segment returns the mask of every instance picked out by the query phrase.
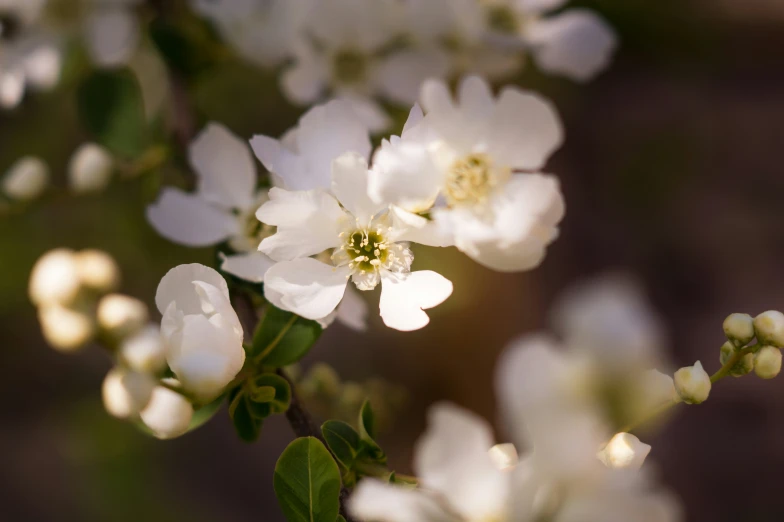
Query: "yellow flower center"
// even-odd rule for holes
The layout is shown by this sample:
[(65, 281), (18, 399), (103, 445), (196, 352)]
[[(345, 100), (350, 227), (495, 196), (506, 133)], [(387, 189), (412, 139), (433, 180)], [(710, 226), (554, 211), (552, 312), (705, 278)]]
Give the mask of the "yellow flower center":
[(450, 206), (466, 205), (471, 206), (480, 206), (486, 203), (494, 188), (508, 176), (508, 169), (495, 169), (490, 158), (487, 154), (475, 153), (456, 160), (448, 171), (445, 186), (445, 194), (447, 202)]

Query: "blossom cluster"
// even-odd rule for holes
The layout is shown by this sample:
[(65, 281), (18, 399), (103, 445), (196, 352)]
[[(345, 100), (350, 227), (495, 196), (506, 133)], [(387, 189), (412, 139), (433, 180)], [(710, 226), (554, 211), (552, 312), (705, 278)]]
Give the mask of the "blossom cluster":
[(309, 319), (328, 322), (337, 315), (350, 324), (362, 324), (362, 301), (351, 294), (381, 286), (380, 315), (387, 326), (404, 331), (422, 328), (430, 321), (424, 310), (442, 303), (452, 292), (452, 283), (434, 271), (413, 271), (412, 242), (435, 247), (454, 246), (479, 263), (502, 272), (533, 269), (543, 260), (547, 246), (556, 238), (565, 207), (556, 177), (539, 172), (553, 151), (562, 143), (562, 132), (557, 113), (548, 101), (533, 93), (516, 88), (505, 88), (496, 99), (487, 83), (475, 76), (462, 80), (455, 100), (444, 83), (435, 80), (424, 83), (421, 96), (424, 111), (415, 105), (401, 135), (390, 137), (372, 152), (368, 128), (351, 105), (339, 99), (310, 109), (280, 140), (256, 135), (249, 144), (269, 173), (270, 188), (259, 188), (255, 165), (247, 146), (219, 124), (209, 125), (190, 147), (190, 160), (199, 180), (195, 194), (168, 187), (147, 211), (149, 220), (164, 237), (194, 247), (226, 242), (232, 253), (224, 257), (222, 270), (252, 282), (263, 282), (265, 298), (276, 306)]

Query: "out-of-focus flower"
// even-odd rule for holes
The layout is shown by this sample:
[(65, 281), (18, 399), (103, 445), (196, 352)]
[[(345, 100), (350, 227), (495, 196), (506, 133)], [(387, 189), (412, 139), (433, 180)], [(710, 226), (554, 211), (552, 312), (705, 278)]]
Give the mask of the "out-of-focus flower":
[(677, 391), (682, 401), (689, 404), (699, 404), (707, 400), (711, 389), (711, 384), (709, 375), (705, 372), (700, 362), (698, 361), (692, 366), (684, 367), (675, 372), (674, 379), (674, 383)]
[(149, 402), (145, 408), (140, 412), (140, 416), (145, 425), (160, 439), (169, 439), (177, 437), (185, 433), (188, 428), (194, 413), (193, 406), (183, 395), (163, 386), (156, 386), (153, 391)]
[(200, 401), (206, 402), (218, 396), (244, 365), (245, 356), (242, 326), (229, 300), (228, 285), (216, 270), (197, 264), (189, 264), (173, 268), (161, 280), (156, 295), (156, 304), (163, 317), (161, 325), (161, 333), (165, 343), (168, 364), (185, 390), (191, 393)]
[(170, 187), (163, 189), (157, 202), (147, 208), (147, 219), (161, 235), (174, 242), (194, 247), (208, 246), (227, 241), (237, 254), (226, 256), (223, 267), (241, 277), (248, 263), (262, 272), (271, 265), (271, 261), (256, 250), (262, 238), (272, 233), (253, 215), (260, 204), (267, 199), (267, 190), (256, 188), (257, 180), (256, 166), (246, 143), (233, 135), (220, 124), (212, 123), (203, 130), (192, 144), (189, 151), (190, 163), (196, 172), (198, 183), (196, 194), (189, 194), (179, 189)]
[(97, 309), (97, 318), (99, 326), (107, 333), (116, 339), (122, 339), (139, 331), (147, 322), (149, 313), (147, 307), (142, 301), (129, 296), (118, 294), (109, 294), (99, 301)]
[(110, 153), (104, 148), (94, 143), (85, 143), (77, 149), (70, 160), (68, 168), (68, 179), (70, 187), (76, 193), (100, 192), (108, 186), (114, 167), (114, 162)]
[(617, 433), (610, 441), (598, 454), (599, 459), (608, 467), (614, 469), (628, 469), (639, 470), (642, 466), (645, 459), (651, 450), (651, 446), (643, 443), (639, 439), (633, 435), (628, 433)]
[(557, 226), (564, 214), (564, 204), (557, 180), (552, 176), (536, 173), (515, 173), (516, 170), (535, 171), (541, 168), (549, 156), (561, 143), (562, 133), (558, 116), (550, 104), (537, 95), (514, 88), (506, 88), (496, 101), (486, 83), (478, 77), (468, 77), (460, 84), (458, 105), (454, 103), (445, 83), (430, 80), (423, 86), (422, 97), (427, 116), (423, 119), (414, 110), (407, 126), (410, 135), (386, 143), (374, 160), (374, 170), (369, 189), (374, 200), (388, 202), (414, 212), (421, 212), (435, 203), (432, 214), (438, 227), (454, 238), (454, 244), (471, 258), (490, 268), (502, 271), (528, 270), (537, 266), (544, 258), (546, 247), (558, 236)]
[(77, 296), (81, 286), (78, 263), (76, 261), (75, 253), (70, 249), (58, 248), (48, 252), (41, 257), (33, 267), (30, 278), (28, 292), (30, 300), (37, 306), (44, 306), (52, 304), (71, 304)]
[(754, 318), (753, 323), (754, 328), (758, 341), (780, 348), (784, 348), (784, 313), (777, 311), (767, 311)]
[(125, 366), (138, 372), (157, 374), (163, 371), (166, 367), (166, 355), (164, 343), (158, 325), (148, 325), (147, 327), (124, 339), (119, 346), (118, 355), (120, 362)]
[[(332, 194), (322, 189), (293, 192), (275, 188), (270, 190), (270, 200), (259, 209), (257, 216), (262, 222), (277, 227), (276, 233), (262, 241), (259, 249), (277, 262), (264, 276), (266, 298), (277, 306), (311, 319), (321, 319), (333, 312), (343, 297), (350, 278), (359, 290), (371, 290), (381, 283), (380, 314), (386, 325), (401, 330), (415, 330), (423, 327), (430, 321), (424, 310), (442, 303), (452, 293), (452, 284), (437, 273), (431, 271), (409, 272), (413, 256), (405, 241), (408, 232), (424, 225), (425, 218), (403, 212), (390, 211), (382, 204), (375, 203), (367, 196), (368, 164), (360, 154), (346, 153), (332, 163)], [(334, 249), (328, 264), (309, 257)]]
[(45, 162), (39, 158), (28, 156), (18, 160), (9, 168), (2, 181), (0, 187), (5, 195), (15, 200), (22, 201), (30, 201), (39, 197), (47, 187), (49, 182), (50, 176), (49, 168)]
[(86, 249), (76, 253), (75, 258), (79, 280), (81, 284), (90, 289), (102, 293), (109, 292), (119, 287), (121, 278), (120, 274), (120, 270), (115, 260), (108, 254), (102, 251), (93, 249)]
[(250, 61), (266, 67), (275, 66), (292, 56), (294, 47), (299, 40), (313, 0), (191, 0), (191, 4), (198, 13), (212, 21), (224, 39), (235, 48), (241, 56)]
[(57, 304), (48, 304), (38, 309), (38, 316), (44, 337), (51, 346), (61, 351), (70, 352), (80, 349), (93, 339), (96, 330), (94, 318), (89, 314), (81, 310), (70, 308)]
[(112, 67), (123, 65), (127, 63), (137, 49), (141, 34), (139, 23), (135, 10), (144, 0), (88, 0), (89, 10), (84, 20), (84, 32), (88, 51), (93, 61), (99, 66)]
[(104, 406), (109, 413), (118, 418), (127, 419), (135, 416), (149, 404), (156, 382), (150, 375), (117, 367), (112, 369), (107, 375), (103, 382), (102, 391)]
[(782, 364), (782, 355), (779, 348), (771, 346), (763, 346), (754, 356), (754, 370), (757, 376), (764, 379), (770, 379), (775, 377), (780, 373)]

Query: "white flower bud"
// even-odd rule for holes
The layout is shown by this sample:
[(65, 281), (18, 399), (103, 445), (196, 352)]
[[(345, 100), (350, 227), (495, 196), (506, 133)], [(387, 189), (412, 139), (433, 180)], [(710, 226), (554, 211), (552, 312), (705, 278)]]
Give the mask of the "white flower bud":
[(9, 169), (1, 184), (2, 190), (6, 195), (13, 199), (23, 201), (27, 201), (35, 199), (45, 190), (48, 184), (50, 175), (48, 165), (42, 160), (35, 157), (23, 157), (13, 164)]
[(518, 464), (519, 460), (518, 454), (513, 443), (505, 443), (503, 444), (498, 444), (489, 449), (489, 455), (494, 464), (501, 470), (509, 470), (513, 468)]
[(39, 309), (38, 315), (44, 337), (48, 343), (58, 350), (69, 352), (77, 350), (92, 340), (95, 332), (95, 326), (93, 318), (84, 313), (55, 304), (45, 306)]
[(140, 330), (148, 321), (148, 308), (142, 301), (129, 296), (118, 294), (111, 294), (102, 298), (98, 304), (97, 315), (99, 326), (115, 338), (123, 338)]
[(757, 316), (753, 321), (754, 327), (758, 340), (762, 343), (780, 348), (784, 348), (784, 314), (778, 311), (767, 311)]
[(651, 446), (643, 443), (635, 436), (631, 434), (622, 432), (615, 435), (610, 441), (597, 455), (600, 461), (605, 464), (608, 468), (615, 469), (624, 469), (639, 470), (643, 464), (645, 459), (651, 450)]
[(118, 418), (124, 419), (136, 416), (145, 408), (150, 401), (156, 382), (150, 375), (117, 367), (112, 369), (107, 375), (103, 382), (102, 391), (104, 406), (109, 413)]
[(68, 168), (68, 174), (69, 184), (72, 190), (77, 193), (98, 192), (104, 190), (110, 181), (113, 169), (113, 158), (106, 149), (94, 143), (85, 143), (72, 155)]
[(743, 346), (749, 343), (755, 336), (753, 321), (752, 317), (748, 314), (734, 313), (726, 318), (723, 324), (723, 329), (725, 334), (729, 340), (737, 342), (739, 346)]
[(641, 377), (640, 383), (644, 399), (644, 403), (645, 409), (652, 409), (668, 402), (675, 402), (678, 398), (678, 394), (675, 388), (672, 376), (665, 374), (654, 369), (645, 372)]
[(703, 402), (708, 398), (711, 388), (710, 376), (705, 372), (700, 362), (698, 361), (692, 366), (682, 368), (675, 372), (674, 377), (674, 384), (680, 398), (685, 402), (689, 404), (699, 404)]
[[(740, 358), (729, 371), (730, 375), (737, 377), (743, 376), (751, 372), (754, 368), (754, 354), (749, 353)], [(723, 366), (739, 349), (731, 341), (727, 341), (720, 349), (720, 362)]]
[(754, 356), (754, 369), (757, 376), (763, 379), (771, 379), (777, 376), (780, 372), (782, 364), (782, 355), (779, 348), (771, 346), (763, 346)]
[(35, 305), (40, 306), (59, 304), (71, 304), (79, 293), (81, 283), (79, 277), (76, 259), (73, 251), (66, 249), (55, 249), (48, 252), (36, 262), (31, 273), (28, 291), (30, 299)]
[(75, 254), (79, 278), (82, 284), (87, 287), (98, 292), (108, 292), (116, 289), (120, 283), (120, 271), (118, 266), (114, 259), (108, 254), (102, 251), (93, 249), (86, 249)]
[(162, 386), (156, 386), (153, 391), (151, 399), (146, 407), (140, 413), (141, 418), (145, 425), (160, 439), (167, 439), (174, 438), (183, 434), (187, 431), (193, 415), (193, 405), (182, 395)]
[(119, 357), (123, 364), (132, 369), (141, 372), (153, 374), (157, 374), (163, 371), (166, 367), (166, 362), (165, 351), (159, 328), (155, 325), (150, 325), (137, 333), (123, 340), (119, 348)]

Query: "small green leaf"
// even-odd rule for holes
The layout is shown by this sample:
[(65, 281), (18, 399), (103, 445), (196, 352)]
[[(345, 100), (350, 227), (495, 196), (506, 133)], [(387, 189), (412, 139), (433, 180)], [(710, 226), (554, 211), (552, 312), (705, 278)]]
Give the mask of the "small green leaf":
[(375, 425), (375, 417), (369, 401), (365, 400), (360, 410), (358, 422), (359, 430), (359, 435), (362, 442), (363, 455), (371, 460), (381, 464), (386, 464), (386, 456), (384, 452), (374, 439), (376, 434)]
[[(263, 403), (267, 405), (267, 415), (275, 413), (283, 413), (288, 409), (291, 399), (291, 388), (288, 381), (282, 377), (276, 374), (266, 373), (257, 376), (253, 378), (251, 399), (257, 403)], [(261, 391), (261, 396), (257, 397), (257, 391)], [(271, 390), (271, 397), (269, 390)]]
[(86, 78), (79, 88), (77, 98), (80, 117), (85, 127), (93, 136), (95, 140), (117, 155), (127, 158), (135, 158), (142, 154), (147, 144), (146, 120), (142, 95), (138, 81), (131, 71), (126, 69), (96, 71)]
[(339, 496), (341, 485), (339, 468), (327, 449), (319, 440), (313, 437), (305, 437), (294, 440), (284, 451), (276, 464), (273, 480), (274, 490), (280, 506), (288, 522), (336, 522), (339, 512)]
[(269, 305), (254, 335), (253, 348), (249, 353), (257, 362), (268, 366), (281, 367), (295, 363), (307, 353), (320, 336), (322, 329), (318, 323), (298, 316)]
[(226, 398), (226, 394), (223, 394), (211, 402), (201, 407), (195, 411), (187, 431), (191, 431), (197, 429), (211, 419), (220, 409), (223, 403)]
[(322, 433), (327, 444), (332, 453), (340, 464), (344, 466), (347, 470), (351, 470), (360, 451), (361, 440), (359, 435), (353, 427), (343, 421), (331, 420), (324, 423), (321, 428)]
[(253, 442), (259, 437), (265, 416), (255, 409), (255, 405), (250, 399), (244, 387), (240, 386), (231, 391), (229, 395), (229, 413), (236, 431), (240, 438), (247, 442)]

